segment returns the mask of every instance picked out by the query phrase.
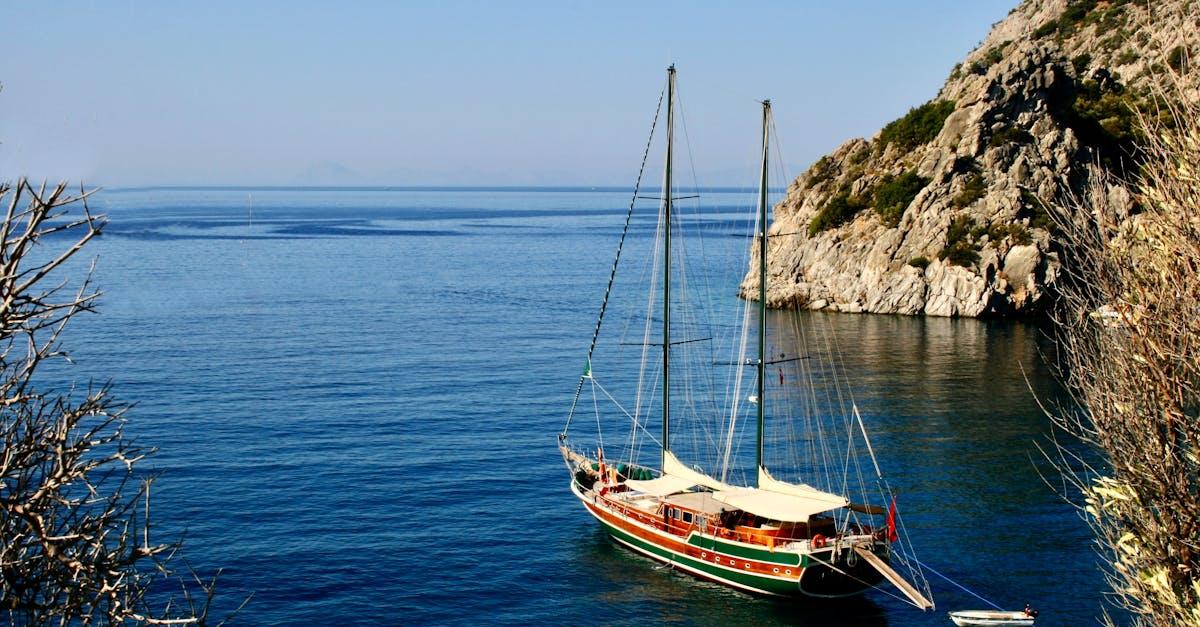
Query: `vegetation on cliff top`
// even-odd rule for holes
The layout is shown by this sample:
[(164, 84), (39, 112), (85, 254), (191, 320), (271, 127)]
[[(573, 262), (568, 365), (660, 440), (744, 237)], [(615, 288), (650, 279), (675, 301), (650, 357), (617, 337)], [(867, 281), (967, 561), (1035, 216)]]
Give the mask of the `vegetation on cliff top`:
[(1120, 18), (1124, 15), (1125, 7), (1134, 0), (1076, 0), (1069, 3), (1065, 11), (1059, 16), (1039, 26), (1034, 32), (1034, 38), (1042, 38), (1053, 35), (1060, 39), (1070, 36), (1079, 29), (1096, 23), (1106, 30), (1120, 25)]
[(955, 109), (955, 102), (949, 100), (929, 101), (909, 110), (907, 114), (885, 126), (880, 133), (877, 150), (881, 152), (890, 144), (894, 144), (901, 150), (910, 150), (933, 140), (941, 130), (946, 119)]

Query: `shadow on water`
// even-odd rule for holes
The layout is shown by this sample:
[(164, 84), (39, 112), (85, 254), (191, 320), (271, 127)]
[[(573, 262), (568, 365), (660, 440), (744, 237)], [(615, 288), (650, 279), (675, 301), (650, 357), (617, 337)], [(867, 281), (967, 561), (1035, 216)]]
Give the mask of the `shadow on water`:
[(752, 625), (769, 624), (818, 626), (835, 624), (888, 625), (885, 610), (866, 596), (835, 600), (770, 598), (741, 592), (724, 586), (698, 579), (631, 551), (613, 542), (598, 526), (592, 533), (581, 534), (574, 550), (576, 567), (592, 574), (588, 581), (592, 600), (609, 609), (620, 608), (624, 614), (608, 617), (620, 622), (624, 621), (713, 625)]

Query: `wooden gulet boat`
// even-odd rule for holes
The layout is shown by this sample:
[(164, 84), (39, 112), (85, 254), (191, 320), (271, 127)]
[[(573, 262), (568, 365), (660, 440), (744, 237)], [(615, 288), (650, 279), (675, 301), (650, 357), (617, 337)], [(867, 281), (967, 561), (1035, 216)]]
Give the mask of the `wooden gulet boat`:
[[(593, 452), (583, 452), (568, 442), (566, 427), (559, 437), (559, 447), (570, 475), (570, 490), (616, 542), (634, 551), (696, 577), (757, 594), (829, 598), (856, 595), (887, 580), (912, 604), (922, 609), (932, 609), (927, 582), (917, 574), (925, 589), (921, 591), (891, 566), (898, 535), (894, 508), (853, 503), (846, 496), (801, 483), (775, 479), (764, 464), (764, 435), (767, 365), (778, 362), (768, 359), (766, 326), (768, 166), (771, 109), (769, 100), (762, 103), (762, 165), (757, 206), (756, 244), (759, 287), (756, 313), (757, 359), (742, 360), (755, 367), (756, 393), (747, 400), (756, 407), (755, 485), (738, 486), (680, 462), (671, 446), (672, 347), (687, 341), (671, 343), (672, 173), (674, 125), (675, 67), (669, 68), (666, 92), (666, 146), (660, 214), (662, 292), (660, 362), (661, 417), (660, 464), (656, 470), (634, 461), (606, 461), (602, 444)], [(592, 379), (592, 357), (610, 296), (607, 292), (568, 420), (574, 415), (584, 383)], [(869, 450), (861, 417), (855, 407), (852, 415)], [(611, 292), (620, 257), (620, 245), (608, 288)], [(732, 437), (736, 409), (728, 431)]]

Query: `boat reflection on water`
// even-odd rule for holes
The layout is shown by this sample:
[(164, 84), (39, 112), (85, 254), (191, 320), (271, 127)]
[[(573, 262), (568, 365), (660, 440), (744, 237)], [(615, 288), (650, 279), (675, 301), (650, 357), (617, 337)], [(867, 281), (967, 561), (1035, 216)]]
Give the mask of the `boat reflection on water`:
[(865, 596), (838, 599), (796, 598), (765, 598), (742, 593), (725, 586), (680, 574), (666, 566), (615, 545), (601, 528), (597, 527), (574, 545), (574, 563), (578, 569), (594, 574), (589, 584), (592, 598), (604, 610), (606, 622), (622, 623), (652, 621), (665, 624), (759, 625), (766, 624), (783, 624), (816, 626), (835, 625), (888, 625), (886, 609)]

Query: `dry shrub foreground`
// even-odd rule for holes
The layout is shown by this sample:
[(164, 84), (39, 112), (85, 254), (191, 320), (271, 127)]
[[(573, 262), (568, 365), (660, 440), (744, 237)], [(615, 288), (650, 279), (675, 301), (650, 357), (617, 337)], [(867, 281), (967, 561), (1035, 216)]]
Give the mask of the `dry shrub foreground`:
[[(1056, 455), (1065, 478), (1084, 494), (1081, 506), (1094, 531), (1112, 589), (1114, 604), (1130, 612), (1132, 623), (1143, 625), (1200, 625), (1200, 341), (1200, 97), (1200, 78), (1195, 70), (1178, 72), (1162, 65), (1155, 110), (1140, 111), (1140, 176), (1127, 187), (1094, 170), (1088, 192), (1064, 205), (1055, 220), (1067, 243), (1067, 280), (1055, 318), (1064, 377), (1078, 411), (1054, 411), (1057, 424), (1086, 443), (1090, 450), (1083, 456), (1062, 445)], [(1126, 189), (1133, 190), (1134, 211), (1130, 212)]]

